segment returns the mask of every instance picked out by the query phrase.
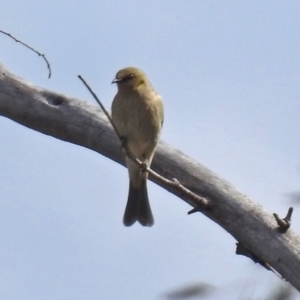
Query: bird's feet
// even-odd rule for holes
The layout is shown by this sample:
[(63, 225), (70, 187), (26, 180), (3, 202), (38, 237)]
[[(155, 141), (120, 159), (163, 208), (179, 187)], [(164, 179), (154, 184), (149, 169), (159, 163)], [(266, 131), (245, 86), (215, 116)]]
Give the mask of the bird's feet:
[(139, 167), (140, 171), (140, 173), (142, 173), (146, 172), (149, 165), (148, 160), (146, 160), (142, 162)]

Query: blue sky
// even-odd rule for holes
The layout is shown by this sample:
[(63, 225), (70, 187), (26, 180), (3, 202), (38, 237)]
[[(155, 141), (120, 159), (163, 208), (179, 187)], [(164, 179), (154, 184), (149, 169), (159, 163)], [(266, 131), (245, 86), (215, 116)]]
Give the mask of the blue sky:
[[(46, 55), (51, 64), (53, 76), (47, 80), (47, 69), (42, 59), (4, 35), (0, 35), (0, 61), (12, 72), (36, 85), (79, 98), (83, 101), (94, 101), (76, 76), (80, 74), (90, 83), (109, 110), (116, 88), (110, 83), (118, 69), (131, 65), (139, 67), (147, 73), (154, 87), (164, 98), (165, 118), (162, 139), (194, 158), (230, 182), (270, 212), (284, 215), (290, 205), (287, 194), (300, 189), (300, 100), (300, 38), (300, 1), (155, 1), (41, 1), (13, 1), (2, 0), (0, 6), (0, 29), (10, 33)], [(190, 207), (179, 199), (150, 182), (149, 193), (156, 224), (150, 229), (136, 225), (130, 228), (123, 228), (122, 217), (126, 202), (128, 187), (127, 170), (95, 152), (33, 131), (2, 117), (0, 121), (0, 187), (1, 191), (0, 202), (0, 299), (73, 299), (163, 299), (163, 294), (186, 284), (197, 282), (205, 282), (221, 288), (223, 299), (240, 299), (242, 294), (261, 295), (268, 289), (278, 285), (277, 277), (244, 258), (235, 255), (235, 240), (221, 228), (200, 214), (186, 216)], [(300, 230), (296, 207), (293, 228), (296, 232)], [(214, 294), (208, 299), (220, 299), (220, 295)]]

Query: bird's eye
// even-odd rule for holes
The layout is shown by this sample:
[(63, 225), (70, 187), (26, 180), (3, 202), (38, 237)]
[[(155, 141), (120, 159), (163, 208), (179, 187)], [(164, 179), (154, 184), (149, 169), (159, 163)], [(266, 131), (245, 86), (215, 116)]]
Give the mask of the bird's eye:
[(129, 81), (134, 78), (134, 74), (130, 74), (126, 76), (125, 76), (122, 81)]

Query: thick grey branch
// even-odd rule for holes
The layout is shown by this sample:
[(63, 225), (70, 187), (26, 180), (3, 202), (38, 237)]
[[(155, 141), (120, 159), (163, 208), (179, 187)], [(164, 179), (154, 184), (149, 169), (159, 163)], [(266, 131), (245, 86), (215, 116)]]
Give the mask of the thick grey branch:
[[(209, 208), (203, 211), (205, 215), (220, 225), (228, 232), (251, 253), (272, 267), (300, 291), (300, 239), (290, 228), (284, 235), (277, 230), (277, 223), (272, 215), (263, 210), (261, 206), (250, 200), (231, 185), (197, 162), (164, 142), (160, 142), (152, 167), (156, 172), (169, 179), (175, 178), (183, 185), (195, 193), (209, 200)], [(0, 66), (0, 115), (11, 119), (25, 126), (56, 138), (89, 148), (119, 163), (124, 165), (124, 158), (121, 150), (120, 143), (110, 125), (98, 107), (89, 103), (40, 88), (34, 86), (16, 77)], [(157, 182), (161, 186), (179, 197), (192, 206), (197, 208), (197, 202), (186, 194), (182, 193), (170, 186)]]

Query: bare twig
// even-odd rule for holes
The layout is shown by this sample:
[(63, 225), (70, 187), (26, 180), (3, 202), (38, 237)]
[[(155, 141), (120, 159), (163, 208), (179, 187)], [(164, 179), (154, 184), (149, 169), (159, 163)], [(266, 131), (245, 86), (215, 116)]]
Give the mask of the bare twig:
[(133, 155), (122, 138), (110, 115), (105, 108), (97, 96), (86, 82), (80, 74), (78, 77), (83, 83), (92, 95), (103, 111), (107, 117), (120, 141), (122, 146), (124, 149), (127, 157), (128, 157), (137, 164), (145, 171), (149, 173), (154, 178), (159, 181), (176, 189), (181, 192), (188, 197), (196, 201), (197, 201), (199, 208), (195, 208), (199, 211), (204, 208), (207, 208), (209, 204), (208, 200), (194, 193), (182, 185), (178, 180), (174, 178), (170, 180), (162, 176), (154, 171), (149, 167), (145, 167), (145, 164)]
[(278, 230), (283, 233), (284, 233), (290, 228), (291, 224), (291, 218), (293, 210), (293, 209), (294, 208), (290, 207), (287, 214), (285, 218), (281, 219), (278, 215), (279, 214), (273, 213), (273, 215), (274, 217), (277, 222), (278, 226)]
[(0, 32), (6, 35), (11, 38), (16, 42), (21, 44), (31, 50), (37, 54), (37, 55), (42, 57), (46, 63), (47, 67), (49, 71), (48, 79), (49, 78), (51, 77), (51, 69), (50, 64), (47, 59), (45, 55), (46, 54), (42, 54), (33, 48), (21, 41), (15, 38), (15, 37), (8, 33), (4, 31), (0, 30)]

